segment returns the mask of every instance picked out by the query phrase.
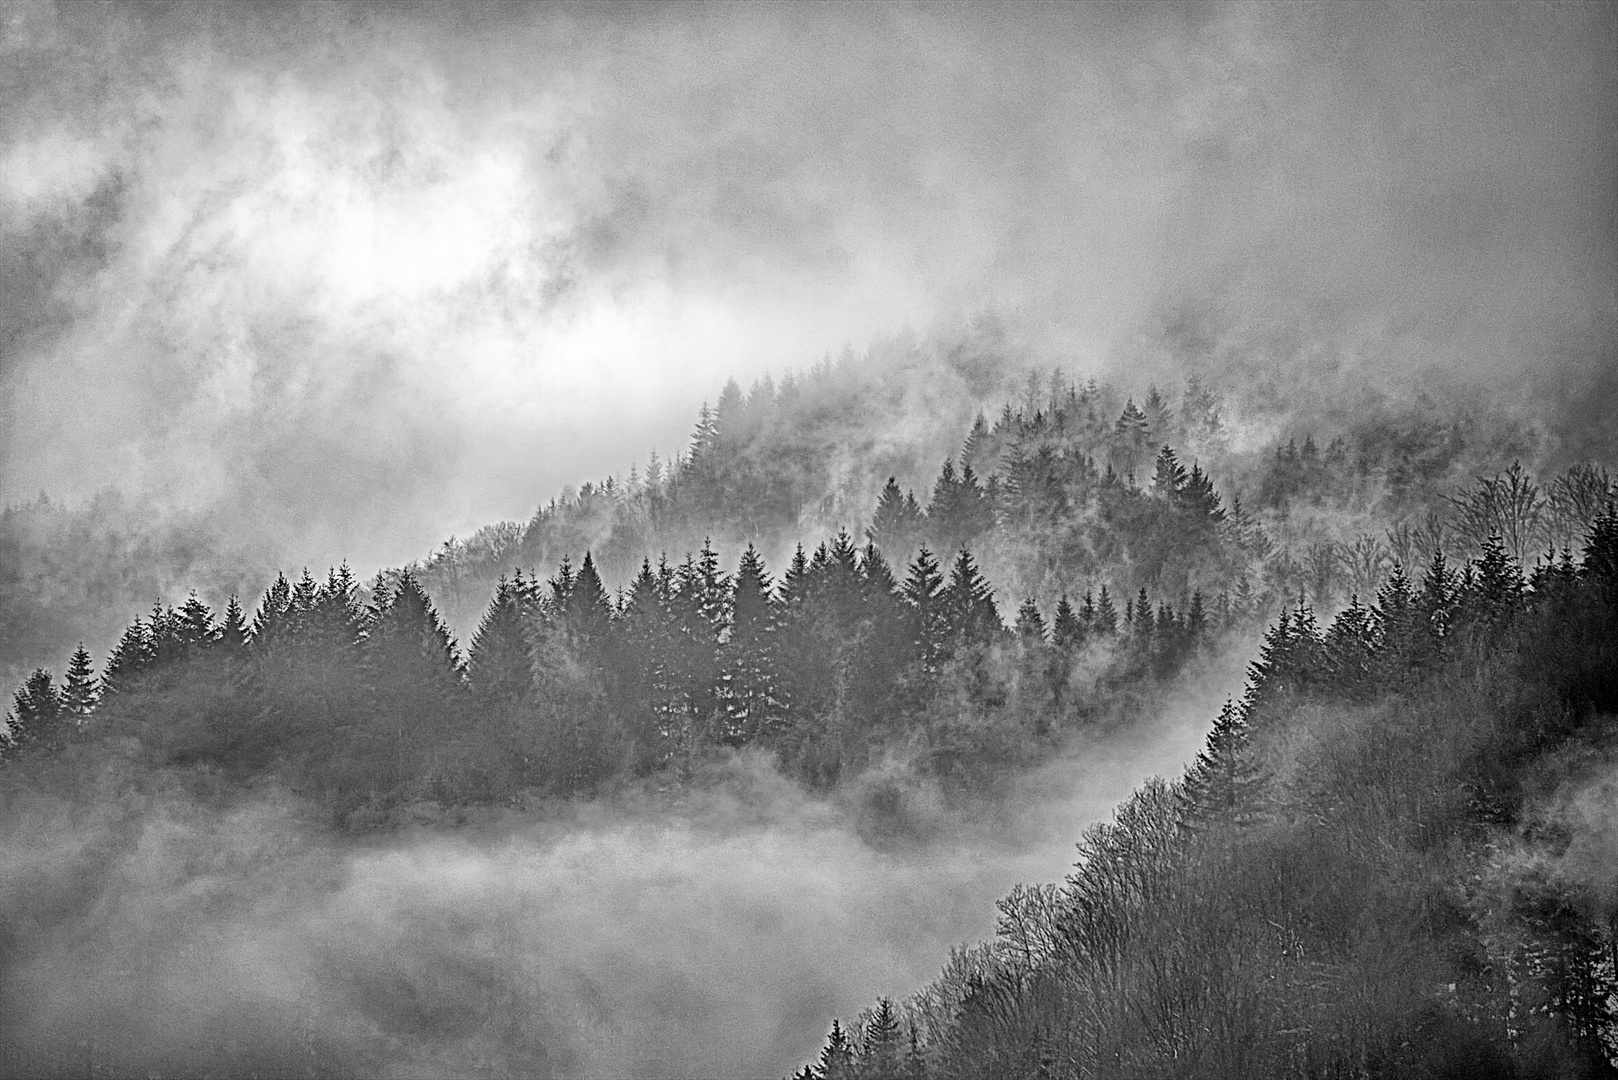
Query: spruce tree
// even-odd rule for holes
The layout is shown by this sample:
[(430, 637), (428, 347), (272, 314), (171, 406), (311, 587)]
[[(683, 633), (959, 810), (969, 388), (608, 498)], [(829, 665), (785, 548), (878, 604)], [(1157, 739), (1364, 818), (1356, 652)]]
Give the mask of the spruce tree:
[(901, 595), (909, 608), (917, 657), (926, 669), (932, 669), (940, 660), (945, 650), (949, 626), (943, 602), (944, 581), (940, 567), (927, 548), (923, 546), (916, 556), (901, 590)]
[(894, 477), (890, 476), (880, 496), (872, 522), (866, 531), (867, 540), (897, 558), (906, 558), (918, 539), (922, 524), (921, 515), (913, 495), (902, 494)]
[(941, 604), (949, 631), (954, 638), (978, 644), (987, 644), (997, 635), (1001, 627), (991, 588), (978, 569), (969, 549), (961, 548), (953, 564), (950, 578), (941, 595)]
[(775, 608), (770, 578), (759, 552), (750, 544), (741, 559), (734, 583), (730, 637), (721, 653), (724, 662), (721, 696), (726, 720), (720, 738), (733, 745), (741, 745), (774, 732), (779, 704), (774, 667)]
[(358, 585), (345, 561), (339, 566), (329, 570), (327, 580), (313, 593), (306, 619), (308, 640), (323, 650), (336, 651), (350, 649), (359, 644), (364, 625), (364, 615), (358, 601)]
[(1337, 691), (1352, 696), (1360, 693), (1367, 688), (1377, 657), (1377, 635), (1374, 614), (1360, 603), (1358, 596), (1354, 595), (1349, 606), (1333, 620), (1324, 637), (1323, 648), (1328, 679)]
[(560, 608), (561, 617), (569, 632), (580, 647), (593, 653), (603, 646), (610, 622), (611, 606), (591, 554), (587, 551), (576, 577), (573, 581)]
[(390, 798), (408, 797), (430, 778), (430, 766), (460, 734), (462, 667), (452, 638), (411, 570), (402, 571), (392, 592), (383, 595), (359, 656), (365, 699), (361, 710), (364, 720), (352, 734), (358, 736), (355, 768), (367, 787)]
[(1469, 619), (1491, 634), (1511, 620), (1520, 605), (1524, 590), (1524, 584), (1520, 568), (1506, 549), (1503, 541), (1497, 533), (1484, 540), (1480, 557), (1476, 562), (1476, 583), (1464, 600)]
[(1094, 626), (1095, 632), (1102, 636), (1109, 636), (1116, 632), (1118, 623), (1117, 613), (1107, 586), (1102, 584), (1096, 605)]
[(467, 663), (469, 685), (481, 707), (494, 709), (515, 707), (524, 701), (532, 684), (526, 625), (528, 614), (519, 570), (515, 582), (501, 575), (493, 598), (473, 636)]
[(859, 572), (865, 587), (865, 593), (868, 600), (893, 598), (897, 592), (898, 586), (888, 562), (877, 545), (870, 542), (861, 554)]
[(72, 719), (75, 724), (81, 724), (86, 716), (94, 709), (97, 699), (95, 678), (90, 656), (81, 641), (72, 655), (67, 667), (61, 697), (62, 708)]
[(1153, 483), (1153, 491), (1155, 495), (1172, 503), (1177, 501), (1188, 480), (1187, 472), (1179, 462), (1175, 453), (1168, 445), (1163, 445), (1156, 459)]
[(55, 686), (50, 671), (37, 669), (14, 694), (14, 708), (7, 720), (6, 754), (10, 757), (42, 751), (47, 752), (58, 750), (65, 744), (72, 720), (65, 720), (62, 696)]
[(192, 591), (177, 614), (176, 632), (183, 647), (188, 650), (204, 648), (213, 644), (217, 637), (218, 631), (211, 609)]
[(103, 700), (128, 691), (150, 666), (150, 650), (147, 629), (138, 616), (125, 631), (109, 657), (102, 676), (100, 686), (100, 696)]
[(820, 1054), (818, 1064), (818, 1073), (822, 1080), (852, 1080), (855, 1075), (856, 1063), (853, 1045), (841, 1027), (838, 1020), (834, 1018), (827, 1041)]
[(1015, 631), (1020, 641), (1026, 646), (1043, 646), (1045, 642), (1046, 628), (1035, 598), (1028, 596), (1020, 606), (1016, 617)]
[[(1086, 623), (1080, 619), (1072, 607), (1065, 592), (1058, 602), (1053, 621), (1053, 635), (1054, 643), (1060, 650), (1073, 651), (1082, 646), (1086, 635)], [(1088, 593), (1085, 600), (1089, 603)]]
[(291, 587), (283, 574), (278, 574), (277, 578), (261, 600), (252, 623), (252, 643), (255, 649), (264, 650), (273, 648), (285, 640), (287, 634), (291, 599)]
[(232, 594), (229, 599), (218, 637), (218, 644), (227, 656), (239, 656), (244, 652), (247, 645), (247, 631), (244, 614), (236, 595)]
[(899, 1017), (890, 998), (882, 997), (865, 1024), (859, 1056), (859, 1070), (864, 1076), (879, 1077), (897, 1077), (901, 1068), (901, 1038)]

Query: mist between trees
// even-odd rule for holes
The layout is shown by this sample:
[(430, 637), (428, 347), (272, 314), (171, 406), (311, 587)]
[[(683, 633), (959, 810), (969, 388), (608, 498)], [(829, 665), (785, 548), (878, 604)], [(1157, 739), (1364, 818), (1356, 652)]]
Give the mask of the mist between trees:
[[(1390, 686), (1414, 699), (1456, 663), (1541, 640), (1511, 628), (1570, 604), (1571, 712), (1485, 782), (1515, 784), (1608, 708), (1597, 670), (1611, 639), (1601, 604), (1611, 482), (1592, 465), (1537, 479), (1518, 464), (1458, 486), (1454, 474), (1529, 437), (1470, 441), (1460, 421), (1437, 437), (1378, 422), (1320, 444), (1307, 433), (1245, 450), (1217, 395), (1194, 379), (1176, 404), (1053, 377), (1030, 378), (1024, 401), (974, 422), (923, 498), (888, 480), (859, 538), (843, 530), (778, 562), (756, 547), (815, 516), (778, 493), (825, 488), (759, 467), (774, 444), (788, 463), (818, 460), (791, 440), (841, 414), (780, 404), (802, 390), (729, 389), (701, 421), (689, 455), (546, 506), (526, 528), (500, 527), (362, 586), (346, 567), (274, 581), (250, 612), (233, 598), (217, 613), (197, 595), (134, 620), (99, 673), (81, 646), (60, 682), (41, 668), (15, 694), (0, 785), (17, 826), (4, 847), (18, 884), (5, 934), (10, 1062), (28, 1072), (131, 1068), (594, 1075), (792, 1069), (857, 984), (890, 1002), (833, 1034), (817, 1074), (1102, 1075), (1165, 1059), (1187, 1076), (1244, 1060), (1284, 1071), (1300, 1061), (1376, 1060), (1399, 1031), (1375, 1006), (1340, 1040), (1212, 1044), (1177, 1027), (1203, 1007), (1150, 980), (1136, 998), (1089, 990), (1084, 966), (1057, 971), (1074, 997), (1020, 998), (1070, 928), (1101, 844), (1121, 843), (1117, 873), (1193, 881), (1207, 814), (1271, 820), (1248, 804), (1269, 776), (1316, 768), (1294, 741), (1331, 740), (1275, 703), (1369, 699)], [(1003, 905), (1014, 942), (959, 954), (933, 989), (906, 998), (947, 942), (986, 931), (958, 912), (1022, 875), (975, 877), (975, 858), (1010, 871), (1041, 805), (1022, 785), (1059, 761), (1108, 786), (1177, 771), (1197, 740), (1146, 740), (1190, 693), (1214, 733), (1184, 783), (1145, 787), (1111, 832), (1092, 833), (1074, 885), (1017, 891)], [(1585, 1014), (1566, 1041), (1555, 987), (1541, 1026), (1495, 999), (1453, 1039), (1520, 1061), (1528, 1034), (1589, 1058), (1605, 1029)], [(633, 915), (664, 880), (680, 934), (713, 944), (672, 958), (674, 981), (623, 956), (624, 941), (596, 936), (623, 894), (634, 937), (669, 923)], [(915, 881), (926, 898), (838, 936), (832, 957), (790, 960), (796, 926), (855, 914)], [(713, 536), (745, 547), (731, 572), (709, 539), (678, 561), (644, 559), (613, 596), (602, 571), (624, 575), (625, 550), (692, 531), (706, 516)], [(1209, 673), (1245, 652), (1277, 607), (1243, 706), (1219, 710), (1205, 695)], [(499, 564), (464, 655), (432, 598), (456, 605)], [(729, 938), (693, 907), (716, 887), (689, 863), (742, 890), (728, 916), (757, 926)], [(749, 1008), (737, 1003), (736, 981), (799, 972)], [(1136, 1046), (1132, 1008), (1159, 1010), (1173, 1029)], [(201, 939), (153, 930), (163, 912), (200, 912)], [(1010, 814), (1009, 856), (965, 823)], [(783, 967), (734, 958), (736, 940), (790, 953)], [(79, 947), (98, 933), (110, 954), (135, 941), (116, 974)], [(9, 523), (74, 520), (45, 502), (9, 512)], [(1220, 1023), (1273, 1014), (1271, 998), (1245, 997)], [(1531, 809), (1508, 791), (1489, 827), (1508, 828)], [(1248, 761), (1272, 713), (1278, 758)], [(1246, 482), (1253, 509), (1215, 485), (1223, 468)], [(470, 902), (472, 893), (540, 897), (559, 873), (555, 900)], [(824, 366), (804, 381), (827, 390), (854, 375)], [(1576, 924), (1593, 950), (1608, 947), (1602, 923)], [(786, 871), (802, 857), (838, 864), (834, 872)], [(776, 898), (809, 873), (803, 906)], [(516, 568), (555, 552), (548, 578)], [(1546, 547), (1525, 587), (1519, 559)], [(537, 859), (536, 878), (501, 867)], [(552, 935), (586, 950), (547, 952)]]

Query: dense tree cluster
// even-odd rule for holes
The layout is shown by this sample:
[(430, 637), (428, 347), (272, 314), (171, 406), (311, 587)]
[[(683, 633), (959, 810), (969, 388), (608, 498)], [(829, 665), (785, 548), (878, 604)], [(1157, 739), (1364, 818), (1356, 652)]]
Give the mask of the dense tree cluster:
[[(1353, 602), (1321, 630), (1308, 603), (1298, 602), (1271, 626), (1242, 700), (1225, 704), (1197, 758), (1176, 783), (1151, 782), (1081, 841), (1076, 869), (1061, 885), (1018, 888), (1003, 900), (997, 940), (956, 954), (937, 981), (898, 1009), (884, 1000), (847, 1029), (835, 1022), (824, 1052), (798, 1077), (1114, 1076), (1610, 1076), (1618, 1051), (1618, 921), (1608, 864), (1569, 857), (1582, 845), (1606, 843), (1601, 826), (1568, 811), (1567, 791), (1610, 791), (1610, 728), (1618, 709), (1618, 513), (1609, 508), (1591, 526), (1581, 559), (1542, 560), (1527, 580), (1499, 534), (1457, 573), (1436, 555), (1418, 584), (1397, 568), (1370, 608)], [(892, 1043), (896, 1026), (914, 1048), (900, 1061), (878, 1060), (865, 1048)]]
[(132, 735), (166, 762), (214, 766), (241, 777), (273, 768), (353, 825), (377, 822), (412, 802), (461, 805), (585, 791), (613, 777), (687, 768), (694, 757), (721, 749), (760, 746), (808, 783), (829, 784), (892, 742), (921, 746), (919, 765), (944, 774), (1036, 760), (1071, 726), (1092, 719), (1105, 701), (1170, 679), (1226, 622), (1212, 621), (1198, 593), (1182, 611), (1139, 590), (1119, 614), (1107, 586), (1076, 604), (1062, 596), (1048, 621), (1033, 597), (1023, 601), (1010, 630), (970, 549), (961, 546), (945, 566), (922, 546), (900, 580), (878, 547), (841, 533), (809, 554), (800, 547), (777, 583), (755, 548), (728, 574), (711, 544), (677, 564), (648, 562), (617, 597), (609, 594), (589, 552), (576, 570), (567, 557), (548, 581), (520, 573), (501, 579), (464, 658), (414, 574), (379, 575), (366, 601), (347, 568), (272, 583), (249, 620), (233, 598), (219, 618), (194, 593), (179, 609), (158, 606), (128, 627), (96, 681), (83, 647), (75, 653), (62, 690), (40, 669), (19, 689), (4, 751), (16, 758), (61, 748), (69, 739)]

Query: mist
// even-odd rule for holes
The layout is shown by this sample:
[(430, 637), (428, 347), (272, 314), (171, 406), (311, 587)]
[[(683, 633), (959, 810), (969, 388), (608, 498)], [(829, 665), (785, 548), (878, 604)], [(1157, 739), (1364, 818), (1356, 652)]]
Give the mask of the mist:
[(521, 518), (564, 485), (683, 447), (696, 406), (731, 375), (745, 381), (911, 331), (919, 349), (944, 354), (975, 316), (990, 312), (1009, 329), (1005, 362), (1165, 378), (1195, 362), (1278, 386), (1286, 408), (1329, 386), (1503, 386), (1552, 424), (1565, 455), (1606, 448), (1613, 400), (1615, 21), (1602, 6), (1067, 6), (1018, 9), (746, 7), (125, 7), (21, 5), (5, 13), (0, 118), (0, 406), (4, 411), (0, 498), (80, 497), (109, 486), (209, 514), (222, 530), (266, 539), (291, 563), (397, 564), (496, 518)]
[[(614, 796), (520, 813), (419, 807), (411, 828), (346, 838), (321, 827), (299, 800), (274, 784), (233, 794), (205, 775), (134, 785), (118, 752), (100, 750), (9, 789), (0, 842), (0, 898), (17, 933), (0, 945), (7, 977), (5, 1063), (22, 1073), (82, 1060), (85, 1070), (331, 1074), (712, 1077), (784, 1075), (813, 1055), (832, 1017), (850, 1021), (876, 996), (902, 997), (935, 975), (955, 945), (992, 934), (995, 899), (1017, 882), (1056, 881), (1071, 867), (1074, 838), (1151, 775), (1177, 775), (1196, 752), (1219, 701), (1239, 688), (1245, 645), (1210, 659), (1139, 723), (1085, 732), (1048, 764), (963, 799), (891, 760), (832, 793), (814, 794), (780, 776), (765, 755), (745, 753), (708, 765), (677, 790), (628, 785)], [(88, 776), (94, 792), (60, 786), (71, 775)]]

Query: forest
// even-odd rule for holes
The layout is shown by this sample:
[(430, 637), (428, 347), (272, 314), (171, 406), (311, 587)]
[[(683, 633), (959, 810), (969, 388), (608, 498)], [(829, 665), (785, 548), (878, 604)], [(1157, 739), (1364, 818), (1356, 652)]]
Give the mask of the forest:
[[(1129, 731), (1216, 658), (1256, 646), (1244, 694), (1209, 718), (1205, 747), (1181, 777), (1151, 781), (1079, 841), (1079, 863), (1063, 883), (1020, 885), (1001, 900), (998, 937), (959, 949), (934, 984), (841, 1019), (799, 1077), (1367, 1075), (1603, 1075), (1618, 1048), (1610, 807), (1618, 532), (1610, 476), (1591, 463), (1538, 475), (1517, 462), (1459, 481), (1502, 452), (1460, 414), (1436, 434), (1421, 413), (1324, 437), (1287, 435), (1245, 455), (1231, 451), (1225, 425), (1243, 408), (1194, 376), (1172, 406), (1155, 387), (1137, 403), (1108, 386), (1037, 373), (991, 425), (980, 412), (920, 498), (894, 474), (844, 486), (874, 494), (847, 525), (822, 517), (848, 509), (804, 447), (834, 437), (846, 416), (811, 403), (857, 373), (851, 364), (740, 395), (733, 381), (700, 417), (688, 451), (544, 505), (526, 526), (498, 526), (363, 583), (346, 566), (274, 578), (248, 606), (233, 593), (217, 611), (196, 592), (133, 618), (100, 665), (81, 643), (58, 676), (39, 667), (16, 689), (1, 751), (0, 798), (17, 810), (46, 790), (93, 792), (113, 768), (123, 784), (226, 805), (268, 785), (283, 789), (335, 843), (423, 828), (453, 833), (497, 813), (533, 814), (629, 789), (676, 794), (717, 761), (753, 753), (805, 790), (835, 792), (894, 765), (963, 805), (984, 799), (1098, 732)], [(68, 1032), (5, 1043), (9, 1071), (64, 1075), (76, 1067)], [(5, 512), (13, 561), (30, 532), (62, 538), (75, 512), (45, 500)], [(464, 650), (441, 612), (488, 590)], [(282, 1062), (302, 1072), (347, 1072), (355, 1059), (314, 1049)], [(873, 795), (878, 813), (902, 818), (902, 792)], [(808, 533), (777, 566), (765, 558), (798, 529)], [(648, 546), (701, 535), (678, 559)], [(28, 930), (14, 923), (4, 948), (26, 956)]]

